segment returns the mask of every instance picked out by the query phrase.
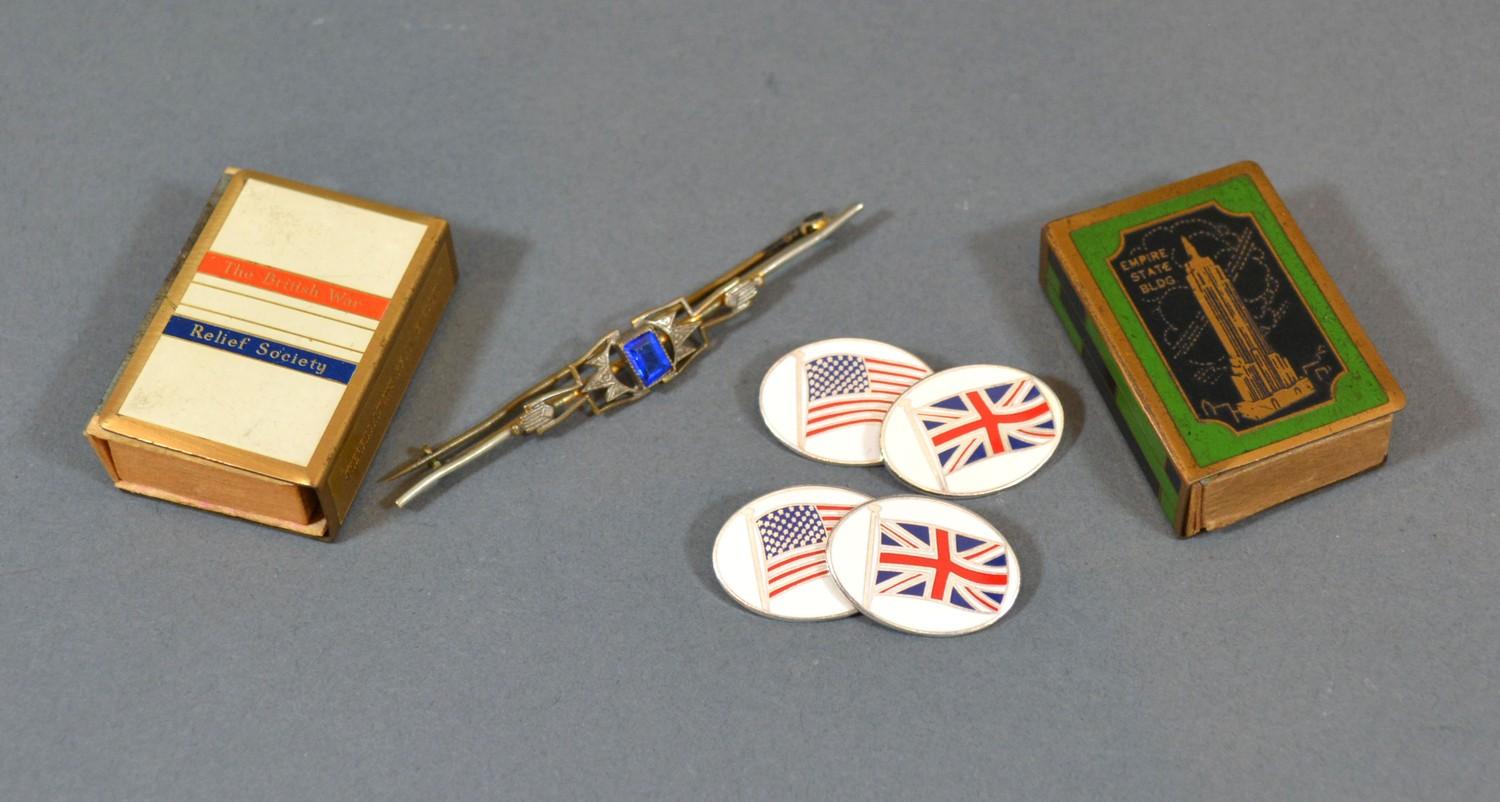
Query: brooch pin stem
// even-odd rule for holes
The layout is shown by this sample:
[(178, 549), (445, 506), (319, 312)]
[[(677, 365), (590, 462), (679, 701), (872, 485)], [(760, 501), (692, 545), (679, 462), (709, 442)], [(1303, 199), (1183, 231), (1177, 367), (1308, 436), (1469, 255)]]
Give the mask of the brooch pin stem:
[(393, 501), (402, 508), (443, 479), (515, 436), (546, 433), (582, 407), (596, 415), (646, 396), (656, 385), (670, 381), (709, 347), (708, 330), (746, 310), (769, 275), (815, 246), (862, 210), (863, 204), (856, 204), (833, 216), (817, 212), (792, 230), (693, 293), (635, 317), (624, 335), (616, 329), (603, 337), (579, 359), (532, 386), (465, 431), (438, 446), (424, 448), (421, 455), (382, 477), (390, 480), (426, 471)]

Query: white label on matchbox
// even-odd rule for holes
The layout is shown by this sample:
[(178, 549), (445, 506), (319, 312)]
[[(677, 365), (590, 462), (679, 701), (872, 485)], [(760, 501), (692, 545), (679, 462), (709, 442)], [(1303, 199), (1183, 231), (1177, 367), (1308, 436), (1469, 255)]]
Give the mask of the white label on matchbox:
[(252, 179), (247, 180), (122, 405), (120, 414), (298, 465), (308, 464), (428, 227), (422, 224)]

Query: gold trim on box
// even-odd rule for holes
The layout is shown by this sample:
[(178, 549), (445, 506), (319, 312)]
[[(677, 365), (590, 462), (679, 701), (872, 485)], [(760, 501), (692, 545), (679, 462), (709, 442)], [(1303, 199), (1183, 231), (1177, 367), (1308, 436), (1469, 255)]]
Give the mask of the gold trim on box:
[[(1243, 161), (1091, 210), (1053, 221), (1044, 226), (1045, 238), (1077, 292), (1087, 316), (1095, 322), (1132, 395), (1138, 399), (1153, 429), (1157, 432), (1181, 476), (1184, 490), (1207, 476), (1216, 475), (1397, 412), (1405, 406), (1405, 396), (1310, 244), (1258, 164), (1252, 161)], [(1241, 176), (1251, 178), (1307, 269), (1387, 395), (1387, 402), (1341, 419), (1324, 428), (1308, 431), (1206, 466), (1198, 465), (1113, 314), (1069, 234), (1074, 230)]]
[[(320, 535), (292, 526), (273, 525), (328, 539), (338, 530), (440, 315), (456, 278), (449, 225), (439, 218), (264, 173), (232, 167), (226, 170), (226, 181), (165, 284), (90, 426), (92, 438), (101, 434), (142, 442), (276, 480), (315, 489), (328, 529)], [(374, 330), (369, 345), (306, 466), (294, 464), (120, 414), (120, 409), (197, 270), (249, 180), (258, 181), (419, 224), (427, 228), (390, 299), (388, 310)], [(383, 381), (383, 398), (395, 400), (361, 410), (374, 382)], [(365, 440), (365, 446), (348, 452), (338, 461), (341, 450), (357, 431)], [(343, 474), (336, 491), (329, 485), (336, 472)], [(420, 342), (413, 353), (409, 340), (414, 337)], [(261, 517), (229, 512), (255, 521)], [(416, 298), (423, 289), (429, 294), (421, 299)], [(401, 358), (393, 365), (393, 350)]]

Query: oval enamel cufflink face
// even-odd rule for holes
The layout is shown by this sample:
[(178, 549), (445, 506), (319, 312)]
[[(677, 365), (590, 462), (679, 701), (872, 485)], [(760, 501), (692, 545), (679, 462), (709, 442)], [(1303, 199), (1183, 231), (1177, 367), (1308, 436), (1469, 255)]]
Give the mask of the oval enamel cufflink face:
[(775, 361), (760, 384), (759, 409), (768, 428), (779, 441), (801, 454), (825, 462), (850, 465), (872, 465), (881, 462), (880, 429), (887, 412), (902, 393), (932, 372), (925, 363), (905, 350), (882, 342), (853, 338), (838, 338), (809, 343)]
[(941, 636), (967, 634), (994, 624), (1013, 607), (1020, 587), (1020, 568), (1005, 538), (991, 524), (968, 510), (937, 499), (914, 496), (896, 496), (858, 506), (841, 520), (829, 538), (827, 557), (834, 580), (861, 613), (889, 627), (914, 634)]
[(830, 577), (825, 556), (828, 535), (850, 510), (870, 500), (868, 496), (837, 487), (819, 486), (796, 486), (764, 495), (740, 508), (723, 525), (714, 544), (713, 561), (716, 578), (733, 599), (750, 610), (772, 618), (800, 621), (826, 620), (850, 616), (857, 611)]
[(1063, 427), (1063, 409), (1057, 397), (1045, 383), (1020, 369), (996, 365), (971, 365), (937, 372), (915, 384), (893, 404), (882, 427), (880, 439), (884, 462), (896, 476), (918, 490), (949, 496), (978, 496), (1007, 488), (1027, 478), (1044, 464), (1057, 449)]

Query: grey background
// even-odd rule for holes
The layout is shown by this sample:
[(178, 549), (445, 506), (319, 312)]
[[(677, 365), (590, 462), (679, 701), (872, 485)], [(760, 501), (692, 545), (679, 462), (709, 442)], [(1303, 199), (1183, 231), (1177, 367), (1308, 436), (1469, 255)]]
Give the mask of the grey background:
[[(0, 493), (0, 798), (13, 799), (722, 798), (1492, 799), (1499, 776), (1496, 297), (1500, 13), (1494, 3), (1031, 3), (438, 3), (10, 4), (0, 26), (0, 387)], [(682, 383), (629, 410), (514, 449), (410, 513), (382, 506), (388, 487), (366, 486), (342, 542), (330, 545), (113, 491), (80, 433), (223, 166), (249, 166), (447, 216), (453, 223), (463, 282), (377, 461), (383, 472), (416, 444), (448, 435), (640, 310), (697, 286), (812, 210), (862, 200), (872, 207), (857, 232), (784, 278)], [(1049, 219), (1243, 158), (1262, 162), (1409, 394), (1386, 467), (1222, 532), (1176, 541), (1035, 283), (1039, 225)], [(739, 610), (714, 583), (709, 547), (720, 522), (744, 501), (788, 483), (833, 483), (881, 496), (901, 488), (884, 470), (819, 466), (782, 449), (759, 425), (754, 390), (774, 358), (806, 340), (866, 336), (901, 344), (941, 367), (989, 360), (1026, 367), (1050, 379), (1067, 404), (1069, 432), (1056, 459), (1026, 484), (969, 504), (1010, 535), (1027, 580), (1014, 614), (993, 630), (949, 641), (902, 636), (859, 619), (816, 625), (774, 623)]]

